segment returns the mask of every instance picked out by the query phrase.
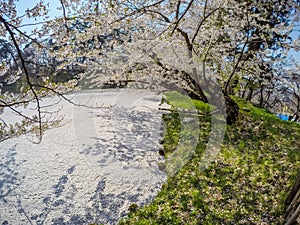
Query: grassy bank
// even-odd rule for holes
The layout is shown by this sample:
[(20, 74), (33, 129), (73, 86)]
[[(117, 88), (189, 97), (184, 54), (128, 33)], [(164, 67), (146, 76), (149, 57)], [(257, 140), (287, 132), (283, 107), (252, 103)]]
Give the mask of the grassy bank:
[[(233, 125), (227, 127), (220, 153), (216, 156), (216, 160), (209, 165), (205, 170), (199, 168), (199, 164), (210, 135), (210, 124), (209, 105), (197, 101), (193, 102), (199, 112), (199, 121), (200, 125), (199, 140), (195, 150), (188, 162), (176, 173), (170, 176), (155, 200), (150, 204), (142, 208), (134, 208), (127, 218), (119, 223), (122, 224), (227, 224), (281, 224), (283, 217), (283, 202), (293, 182), (294, 178), (300, 167), (300, 156), (299, 152), (300, 140), (300, 125), (293, 122), (285, 122), (263, 109), (254, 106), (242, 100), (235, 99), (240, 107), (240, 113), (239, 120)], [(184, 149), (178, 149), (178, 143), (182, 137), (188, 138), (189, 132), (193, 133), (196, 129), (191, 129), (182, 134), (181, 119), (178, 110), (185, 109), (190, 109), (190, 104), (185, 104), (188, 99), (175, 93), (168, 93), (166, 99), (174, 105), (172, 113), (164, 117), (166, 128), (164, 140), (164, 154), (167, 159), (175, 150), (180, 152)]]

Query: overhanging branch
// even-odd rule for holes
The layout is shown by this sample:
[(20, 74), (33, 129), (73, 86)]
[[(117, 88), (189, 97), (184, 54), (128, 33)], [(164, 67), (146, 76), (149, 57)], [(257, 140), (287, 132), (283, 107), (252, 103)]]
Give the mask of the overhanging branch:
[(41, 140), (42, 136), (42, 120), (40, 106), (40, 100), (34, 88), (32, 82), (31, 84), (29, 73), (26, 66), (25, 61), (22, 54), (21, 50), (16, 40), (15, 35), (11, 29), (9, 25), (4, 18), (0, 15), (0, 22), (2, 22), (3, 23), (5, 28), (8, 32), (13, 42), (21, 61), (22, 68), (25, 74), (27, 83), (33, 95), (37, 105), (38, 122), (39, 126), (39, 131), (38, 135), (39, 137), (38, 144)]

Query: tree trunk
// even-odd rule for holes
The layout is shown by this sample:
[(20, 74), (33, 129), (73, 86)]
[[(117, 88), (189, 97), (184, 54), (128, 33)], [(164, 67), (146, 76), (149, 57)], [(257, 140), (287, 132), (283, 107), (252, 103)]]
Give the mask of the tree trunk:
[(289, 225), (293, 224), (297, 221), (296, 220), (300, 213), (299, 195), (300, 187), (300, 173), (299, 171), (295, 181), (295, 182), (288, 196), (285, 201), (286, 213), (285, 217), (286, 223), (284, 224)]
[(264, 87), (265, 86), (261, 85), (260, 92), (260, 97), (259, 106), (262, 107), (263, 107), (264, 103), (264, 96), (263, 95)]
[(197, 81), (189, 74), (183, 71), (182, 72), (181, 79), (187, 82), (193, 90), (194, 91), (187, 91), (188, 95), (193, 99), (196, 99), (202, 101), (206, 103), (208, 103), (208, 100), (203, 91), (201, 87)]
[[(213, 99), (209, 100), (207, 96), (205, 95), (205, 91), (210, 96), (214, 96), (214, 90), (213, 92), (214, 87), (209, 85), (209, 83), (204, 84), (200, 85), (190, 74), (183, 71), (174, 70), (175, 74), (181, 73), (181, 79), (185, 81), (189, 86), (192, 90), (188, 90), (184, 88), (183, 88), (190, 98), (194, 99), (199, 100), (206, 103), (211, 103), (215, 101), (215, 99)], [(230, 96), (223, 92), (224, 100), (225, 100), (226, 112), (226, 118), (227, 124), (231, 125), (232, 124), (238, 119), (239, 109), (238, 105), (232, 100)], [(214, 98), (218, 98), (216, 95)], [(218, 103), (215, 104), (219, 105)], [(204, 87), (204, 89), (201, 88)]]
[(231, 125), (237, 121), (239, 113), (239, 106), (234, 102), (230, 96), (226, 96), (226, 95), (224, 96), (226, 108), (226, 121), (228, 125)]
[(246, 99), (247, 101), (251, 101), (253, 93), (254, 90), (251, 88), (250, 87), (248, 95)]
[[(226, 121), (228, 125), (231, 125), (237, 121), (239, 113), (239, 106), (234, 102), (230, 96), (224, 94), (224, 97), (226, 109)], [(193, 99), (199, 100), (207, 103), (208, 101), (203, 101), (198, 95), (193, 92), (188, 92), (187, 90), (188, 95)]]

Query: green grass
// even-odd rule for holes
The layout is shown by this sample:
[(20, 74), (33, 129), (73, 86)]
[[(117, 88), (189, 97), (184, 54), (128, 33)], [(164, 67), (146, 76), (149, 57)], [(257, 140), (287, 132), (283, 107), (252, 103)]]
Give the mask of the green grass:
[[(241, 108), (239, 119), (234, 125), (227, 127), (221, 150), (215, 161), (204, 170), (200, 169), (199, 163), (210, 134), (210, 126), (209, 105), (204, 103), (192, 100), (196, 108), (200, 111), (199, 122), (201, 127), (197, 147), (187, 163), (176, 173), (169, 177), (156, 198), (148, 205), (131, 212), (120, 224), (227, 224), (282, 224), (284, 212), (284, 201), (290, 189), (294, 178), (300, 167), (300, 156), (299, 152), (300, 140), (300, 127), (298, 123), (282, 121), (264, 109), (258, 108), (243, 100), (235, 99)], [(166, 101), (176, 106), (171, 114), (164, 117), (166, 128), (164, 140), (164, 148), (166, 160), (174, 151), (178, 151), (178, 143), (184, 135), (188, 137), (188, 132), (194, 132), (193, 128), (185, 134), (182, 134), (179, 112), (175, 109), (182, 108), (189, 110), (193, 108), (188, 102), (188, 98), (175, 93), (168, 93)]]
[(203, 102), (191, 99), (187, 95), (183, 95), (177, 92), (167, 92), (169, 93), (165, 93), (165, 101), (167, 102), (175, 108), (181, 109), (192, 110), (197, 110), (202, 113), (209, 113), (211, 109), (212, 111), (215, 110), (215, 107)]

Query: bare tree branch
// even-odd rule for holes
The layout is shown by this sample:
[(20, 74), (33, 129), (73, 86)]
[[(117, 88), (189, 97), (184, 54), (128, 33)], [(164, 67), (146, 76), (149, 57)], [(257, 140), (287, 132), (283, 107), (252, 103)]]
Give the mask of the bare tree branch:
[(14, 102), (8, 103), (0, 99), (0, 103), (3, 103), (1, 104), (0, 104), (0, 108), (10, 107), (19, 105), (26, 104), (32, 101), (33, 100), (27, 100)]
[(175, 16), (176, 20), (178, 20), (180, 11), (181, 0), (178, 0), (176, 10), (176, 18)]
[[(246, 35), (246, 40), (244, 44), (239, 57), (237, 62), (234, 67), (233, 70), (230, 75), (225, 85), (224, 90), (227, 95), (229, 91), (228, 88), (229, 90), (229, 85), (231, 80), (235, 73), (243, 57), (244, 52), (247, 45), (249, 41), (249, 37), (250, 36)], [(248, 17), (248, 13), (247, 16), (247, 20), (248, 26), (250, 26), (250, 22)]]
[(137, 13), (144, 12), (149, 8), (156, 6), (164, 2), (165, 1), (167, 0), (160, 0), (160, 1), (153, 3), (154, 4), (143, 6), (145, 7), (138, 8), (132, 12), (121, 17), (114, 21), (109, 24), (109, 25), (113, 25), (111, 24), (119, 22), (127, 18), (136, 14)]
[[(80, 104), (76, 103), (70, 99), (65, 96), (68, 93), (61, 93), (56, 90), (53, 88), (42, 85), (37, 84), (33, 84), (34, 87), (37, 87), (46, 89), (52, 92), (73, 105), (82, 107), (95, 109), (96, 108), (108, 108), (106, 107), (98, 106), (96, 107), (92, 106), (88, 106), (84, 104)], [(70, 93), (73, 91), (68, 92)], [(111, 105), (110, 107), (112, 107)]]
[(70, 31), (68, 26), (67, 23), (68, 18), (67, 18), (65, 6), (63, 0), (60, 0), (61, 5), (62, 7), (64, 20), (64, 24), (67, 30), (67, 33), (69, 33), (69, 31)]
[(35, 39), (31, 37), (25, 33), (23, 32), (17, 27), (11, 24), (7, 23), (7, 24), (22, 35), (28, 39), (32, 41), (38, 45), (40, 47), (44, 47), (44, 48), (47, 46), (44, 46), (39, 42)]
[(218, 10), (221, 8), (217, 8), (215, 9), (208, 14), (206, 16), (204, 13), (204, 18), (202, 19), (201, 20), (198, 25), (196, 30), (195, 34), (194, 34), (191, 42), (194, 43), (195, 39), (197, 36), (200, 30), (200, 29), (206, 20), (207, 19)]
[(177, 28), (180, 22), (189, 10), (192, 5), (194, 1), (195, 0), (191, 0), (188, 5), (184, 12), (183, 13), (180, 17), (176, 22), (172, 32), (173, 34), (174, 32)]

